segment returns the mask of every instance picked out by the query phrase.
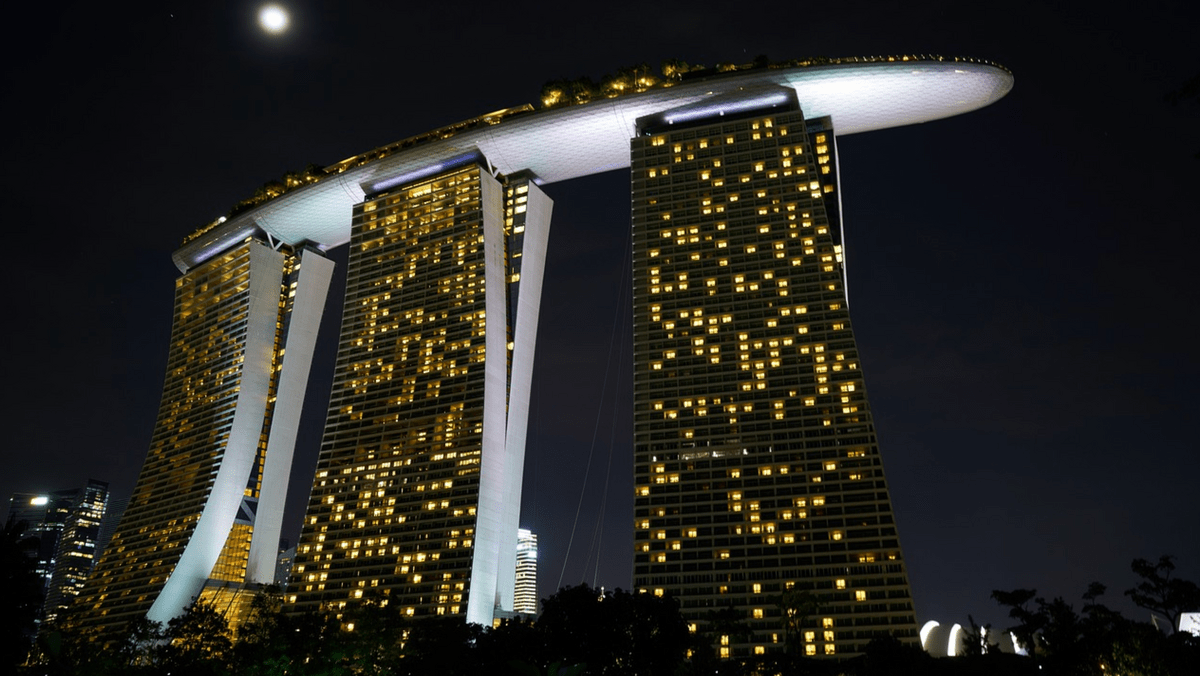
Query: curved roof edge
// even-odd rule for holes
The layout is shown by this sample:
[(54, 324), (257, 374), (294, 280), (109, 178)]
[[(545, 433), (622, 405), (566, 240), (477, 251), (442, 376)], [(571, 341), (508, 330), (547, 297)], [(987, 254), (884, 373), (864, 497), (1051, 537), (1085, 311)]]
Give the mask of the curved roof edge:
[(962, 59), (896, 57), (892, 60), (843, 61), (826, 65), (752, 70), (688, 81), (612, 98), (516, 115), (483, 124), (388, 152), (363, 164), (338, 163), (348, 167), (319, 181), (290, 191), (270, 201), (200, 232), (172, 254), (175, 264), (184, 272), (259, 229), (290, 246), (309, 241), (326, 250), (350, 241), (351, 208), (367, 194), (418, 178), (422, 174), (480, 154), (503, 175), (527, 169), (537, 176), (539, 184), (550, 183), (629, 167), (629, 139), (636, 135), (636, 119), (713, 99), (727, 101), (753, 97), (769, 86), (794, 88), (806, 118), (831, 116), (837, 136), (937, 120), (982, 108), (1004, 97), (1013, 87), (1013, 74), (998, 65)]

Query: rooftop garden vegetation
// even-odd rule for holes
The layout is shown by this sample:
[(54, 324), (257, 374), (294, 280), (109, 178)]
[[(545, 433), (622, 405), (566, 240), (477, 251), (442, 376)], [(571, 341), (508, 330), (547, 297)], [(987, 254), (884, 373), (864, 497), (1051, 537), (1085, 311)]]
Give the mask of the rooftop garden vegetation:
[[(619, 68), (595, 81), (588, 77), (552, 80), (544, 84), (540, 93), (541, 109), (551, 109), (575, 105), (668, 87), (687, 81), (719, 77), (760, 69), (786, 69), (851, 64), (931, 61), (979, 63), (1004, 69), (999, 64), (968, 58), (922, 54), (915, 55), (848, 57), (812, 57), (772, 62), (766, 55), (758, 55), (751, 63), (739, 64), (722, 62), (710, 67), (671, 58), (662, 62), (657, 72), (645, 63)], [(228, 214), (201, 227), (185, 237), (183, 244), (193, 241), (227, 220), (259, 206), (294, 189), (318, 182), (327, 176), (344, 172), (420, 144), (441, 140), (480, 126), (497, 124), (509, 117), (534, 112), (533, 105), (526, 104), (489, 113), (399, 141), (346, 159), (327, 167), (311, 164), (301, 171), (286, 172), (281, 179), (267, 181), (252, 196), (237, 203)]]

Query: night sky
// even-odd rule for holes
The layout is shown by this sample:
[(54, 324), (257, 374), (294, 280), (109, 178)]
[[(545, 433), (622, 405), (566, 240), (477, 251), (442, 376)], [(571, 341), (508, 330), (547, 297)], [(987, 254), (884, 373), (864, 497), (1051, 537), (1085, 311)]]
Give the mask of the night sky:
[[(536, 102), (543, 82), (675, 58), (702, 64), (805, 57), (924, 53), (978, 57), (1004, 64), (1016, 75), (1013, 92), (988, 108), (948, 120), (839, 138), (851, 310), (919, 620), (1007, 622), (989, 590), (1029, 586), (1076, 603), (1092, 579), (1109, 584), (1108, 602), (1143, 620), (1119, 593), (1134, 584), (1128, 561), (1175, 553), (1183, 576), (1200, 581), (1200, 474), (1196, 258), (1200, 245), (1200, 101), (1171, 105), (1165, 98), (1200, 73), (1200, 54), (1184, 2), (1139, 2), (1114, 13), (1102, 3), (767, 3), (603, 4), (309, 2), (288, 2), (293, 22), (287, 34), (270, 37), (256, 26), (254, 3), (27, 3), (3, 21), (4, 193), (4, 434), (0, 492), (68, 488), (98, 477), (128, 496), (149, 444), (165, 367), (176, 269), (169, 258), (184, 236), (290, 169), (333, 162), (400, 139), (501, 108)], [(628, 171), (546, 186), (556, 204), (536, 363), (522, 522), (541, 536), (541, 594), (578, 581), (629, 588), (632, 556), (631, 371), (628, 295)], [(285, 534), (294, 538), (310, 486), (331, 377), (342, 291), (334, 288), (309, 396)], [(334, 254), (344, 279), (345, 250)]]

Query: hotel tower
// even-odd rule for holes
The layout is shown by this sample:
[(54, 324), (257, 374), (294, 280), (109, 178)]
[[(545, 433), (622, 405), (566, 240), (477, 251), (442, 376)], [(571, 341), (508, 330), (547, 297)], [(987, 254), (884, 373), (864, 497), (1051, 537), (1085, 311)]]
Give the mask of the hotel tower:
[(333, 265), (315, 249), (285, 247), (260, 232), (247, 232), (238, 241), (191, 268), (177, 280), (167, 372), (157, 419), (148, 454), (125, 512), (74, 608), (79, 626), (96, 631), (107, 640), (133, 620), (144, 617), (165, 624), (198, 597), (236, 614), (240, 589), (247, 583), (272, 583), (292, 457), (312, 353)]
[[(759, 91), (759, 105), (721, 115), (683, 109), (641, 120), (632, 148), (635, 363), (635, 543), (634, 586), (640, 591), (680, 598), (687, 620), (702, 623), (707, 614), (733, 605), (746, 616), (754, 651), (765, 652), (785, 642), (786, 599), (816, 598), (820, 609), (796, 638), (809, 656), (855, 652), (876, 636), (917, 637), (916, 621), (849, 316), (839, 213), (835, 133), (829, 117), (806, 120), (792, 90)], [(722, 636), (722, 657), (738, 651)]]
[(534, 183), (521, 175), (498, 180), (481, 164), (471, 160), (460, 168), (382, 188), (354, 207), (345, 308), (326, 429), (296, 557), (290, 600), (298, 610), (339, 610), (352, 600), (371, 594), (411, 615), (462, 614), (470, 621), (491, 626), (494, 608), (513, 610), (518, 523), (529, 395), (544, 261), (552, 203)]
[(300, 405), (331, 266), (320, 252), (350, 244), (344, 312), (327, 421), (287, 597), (289, 608), (337, 613), (356, 600), (373, 598), (415, 616), (450, 614), (483, 624), (513, 611), (520, 494), (540, 294), (552, 205), (539, 186), (615, 169), (631, 170), (634, 274), (634, 589), (679, 599), (687, 621), (706, 632), (713, 612), (730, 610), (744, 619), (750, 635), (720, 636), (724, 656), (794, 649), (815, 656), (855, 654), (873, 637), (891, 634), (915, 642), (915, 615), (848, 309), (835, 136), (935, 120), (985, 107), (1012, 89), (1012, 75), (997, 65), (970, 59), (909, 55), (730, 66), (657, 79), (628, 70), (598, 88), (547, 88), (540, 111), (528, 105), (497, 111), (348, 158), (193, 234), (173, 256), (180, 269), (168, 371), (158, 423), (135, 493), (87, 591), (80, 613), (109, 626), (143, 616), (165, 621), (196, 597), (234, 608), (242, 585), (270, 579)]

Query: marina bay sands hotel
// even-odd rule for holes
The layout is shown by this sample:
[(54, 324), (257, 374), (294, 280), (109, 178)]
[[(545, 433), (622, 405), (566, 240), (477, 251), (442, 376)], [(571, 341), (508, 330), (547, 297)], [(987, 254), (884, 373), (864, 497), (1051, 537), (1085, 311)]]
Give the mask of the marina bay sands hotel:
[(783, 646), (779, 598), (808, 592), (821, 607), (802, 629), (807, 655), (852, 655), (877, 635), (917, 636), (914, 609), (848, 309), (836, 137), (953, 116), (992, 104), (1012, 88), (1009, 71), (976, 59), (912, 56), (837, 59), (717, 69), (658, 80), (635, 74), (595, 94), (550, 90), (542, 106), (502, 110), (349, 158), (191, 234), (173, 256), (178, 268), (170, 351), (156, 428), (130, 504), (75, 609), (80, 621), (112, 633), (137, 617), (166, 622), (196, 598), (229, 607), (241, 588), (273, 580), (287, 486), (317, 331), (334, 267), (322, 252), (350, 245), (344, 312), (327, 421), (286, 600), (293, 609), (335, 612), (367, 594), (416, 616), (448, 614), (486, 625), (513, 605), (516, 544), (535, 342), (539, 313), (552, 204), (540, 186), (619, 168), (631, 170), (634, 351), (634, 590), (678, 598), (687, 621), (703, 625), (706, 612), (733, 606), (744, 614), (753, 635), (735, 651), (771, 652)]

